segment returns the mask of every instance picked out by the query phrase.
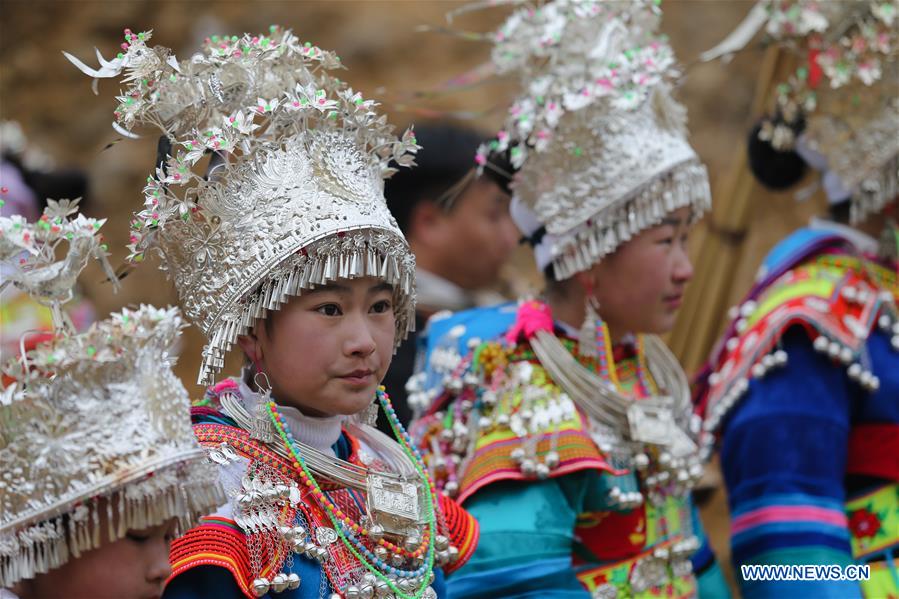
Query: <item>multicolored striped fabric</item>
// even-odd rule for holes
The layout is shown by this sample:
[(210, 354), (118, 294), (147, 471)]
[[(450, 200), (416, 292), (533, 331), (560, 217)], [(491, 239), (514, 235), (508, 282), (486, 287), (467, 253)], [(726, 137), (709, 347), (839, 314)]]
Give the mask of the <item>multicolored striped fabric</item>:
[[(899, 545), (899, 495), (895, 490), (899, 477), (899, 356), (891, 337), (898, 291), (895, 267), (862, 258), (846, 239), (800, 232), (774, 251), (776, 258), (765, 261), (770, 274), (751, 293), (737, 320), (728, 330), (733, 340), (724, 344), (700, 382), (699, 404), (706, 416), (706, 430), (718, 433), (722, 469), (732, 516), (732, 554), (743, 597), (749, 599), (775, 597), (899, 597), (899, 572), (896, 568)], [(878, 574), (866, 583), (851, 581), (748, 581), (741, 577), (740, 565), (846, 565), (868, 563)], [(774, 349), (782, 350), (789, 359), (782, 368), (755, 368)], [(856, 362), (878, 378), (879, 386), (864, 386), (848, 367)], [(735, 401), (727, 399), (738, 379), (746, 381), (745, 392)], [(710, 424), (709, 420), (717, 404), (726, 405)], [(812, 344), (822, 337), (829, 345)], [(803, 240), (817, 240), (812, 249)]]
[(207, 566), (223, 568), (232, 574), (234, 582), (245, 596), (252, 598), (255, 594), (250, 587), (253, 577), (245, 534), (233, 520), (219, 516), (208, 516), (201, 519), (197, 526), (173, 542), (170, 554), (172, 573), (167, 583), (193, 568)]

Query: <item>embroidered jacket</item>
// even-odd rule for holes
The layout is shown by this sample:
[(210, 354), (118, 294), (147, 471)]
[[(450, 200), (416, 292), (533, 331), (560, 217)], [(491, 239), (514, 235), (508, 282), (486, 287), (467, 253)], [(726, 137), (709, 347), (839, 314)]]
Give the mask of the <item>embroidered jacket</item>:
[[(764, 261), (763, 276), (735, 313), (723, 343), (701, 376), (697, 397), (704, 423), (706, 452), (718, 442), (732, 517), (732, 552), (744, 597), (814, 596), (818, 597), (899, 596), (896, 560), (899, 543), (899, 323), (896, 315), (897, 267), (862, 256), (849, 240), (836, 232), (802, 229), (780, 243)], [(846, 564), (870, 564), (870, 579), (860, 585), (857, 581), (746, 581), (740, 574), (741, 565), (768, 564)]]
[[(450, 579), (449, 588), (453, 597), (516, 597), (539, 591), (542, 597), (614, 596), (694, 596), (697, 588), (688, 557), (692, 555), (700, 560), (694, 564), (718, 591), (728, 594), (708, 547), (695, 551), (702, 534), (688, 497), (670, 497), (658, 506), (639, 501), (641, 483), (635, 473), (618, 467), (600, 447), (605, 443), (589, 421), (540, 364), (522, 331), (521, 305), (507, 304), (433, 317), (426, 330), (421, 371), (409, 382), (410, 401), (421, 413), (411, 432), (422, 450), (439, 488), (455, 495), (481, 523), (481, 541), (470, 563)], [(639, 387), (638, 368), (643, 358), (639, 343), (635, 355), (619, 357), (612, 376), (632, 392)], [(568, 350), (586, 367), (597, 370), (597, 361), (577, 355), (576, 343), (557, 325), (554, 330)]]
[[(367, 590), (358, 581), (367, 572), (347, 543), (342, 541), (332, 520), (312, 490), (306, 486), (292, 462), (257, 440), (237, 425), (218, 405), (217, 398), (223, 393), (253, 394), (247, 388), (229, 379), (208, 390), (206, 400), (192, 409), (195, 434), (212, 459), (221, 466), (221, 479), (233, 500), (202, 520), (201, 524), (173, 543), (170, 558), (173, 571), (165, 592), (165, 598), (200, 597), (254, 597), (317, 598), (321, 596), (362, 597), (377, 589), (378, 580), (369, 577), (372, 588)], [(444, 568), (448, 572), (459, 568), (470, 558), (478, 539), (478, 523), (451, 499), (438, 494), (437, 518), (451, 545), (458, 551), (458, 557)], [(364, 522), (366, 500), (362, 492), (318, 480), (319, 488), (357, 525)], [(379, 458), (373, 450), (344, 430), (332, 449), (338, 457), (360, 466), (378, 466)], [(245, 497), (254, 490), (264, 497), (273, 496), (268, 509), (244, 509)], [(280, 573), (285, 576), (295, 574), (301, 579), (298, 588), (274, 584), (274, 577)], [(443, 573), (435, 567), (435, 580), (431, 586), (439, 597), (444, 597)], [(271, 583), (270, 591), (262, 593), (253, 585), (261, 576)], [(265, 481), (260, 488), (246, 485), (249, 478)], [(345, 592), (350, 585), (355, 585), (361, 593)]]

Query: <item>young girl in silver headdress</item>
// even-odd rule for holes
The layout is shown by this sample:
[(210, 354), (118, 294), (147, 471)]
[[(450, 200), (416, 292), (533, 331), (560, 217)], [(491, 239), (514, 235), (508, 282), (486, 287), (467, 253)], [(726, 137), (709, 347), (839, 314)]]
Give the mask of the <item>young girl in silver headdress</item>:
[(453, 494), (481, 523), (481, 541), (471, 560), (448, 580), (453, 597), (688, 597), (710, 590), (713, 596), (728, 595), (702, 534), (689, 491), (702, 472), (691, 422), (690, 391), (679, 364), (656, 335), (670, 330), (692, 270), (685, 248), (690, 224), (710, 206), (707, 172), (686, 140), (685, 110), (670, 97), (677, 74), (671, 49), (656, 32), (659, 16), (655, 3), (555, 2), (516, 10), (496, 33), (493, 57), (498, 71), (519, 74), (523, 87), (498, 138), (479, 153), (478, 162), (491, 169), (490, 153), (507, 152), (518, 171), (513, 178), (512, 216), (534, 249), (538, 266), (547, 273), (547, 289), (543, 297), (430, 320), (427, 331), (426, 367), (409, 384), (422, 418), (412, 429), (440, 488)]
[[(708, 457), (718, 449), (731, 517), (731, 556), (742, 596), (751, 599), (791, 596), (838, 597), (891, 597), (899, 595), (899, 377), (899, 233), (895, 221), (899, 184), (899, 34), (895, 24), (899, 2), (864, 1), (849, 3), (771, 0), (757, 3), (737, 30), (704, 57), (709, 59), (740, 50), (760, 30), (787, 55), (797, 54), (798, 75), (775, 87), (777, 116), (765, 119), (749, 137), (749, 165), (759, 181), (773, 189), (786, 189), (800, 181), (808, 165), (820, 171), (820, 180), (830, 206), (830, 219), (816, 218), (775, 245), (763, 261), (754, 285), (729, 315), (730, 321), (699, 379), (697, 407), (704, 420), (703, 449)], [(827, 575), (793, 576), (800, 563), (826, 567)], [(755, 568), (782, 569), (790, 576), (761, 577)]]
[[(190, 429), (188, 394), (171, 369), (169, 352), (183, 326), (177, 309), (157, 310), (149, 305), (115, 314), (78, 335), (58, 305), (71, 298), (76, 277), (92, 255), (105, 260), (105, 246), (97, 232), (104, 221), (70, 216), (78, 210), (71, 202), (51, 200), (40, 221), (29, 223), (19, 216), (0, 217), (0, 261), (16, 265), (6, 280), (39, 302), (52, 306), (57, 334), (3, 366), (4, 386), (0, 400), (0, 582), (0, 595), (25, 599), (53, 597), (128, 599), (158, 597), (171, 570), (167, 558), (173, 537), (193, 525), (199, 517), (225, 499), (217, 477)], [(56, 260), (56, 249), (69, 244), (65, 258)]]
[[(96, 78), (127, 73), (130, 84), (116, 112), (117, 127), (128, 129), (138, 122), (160, 125), (167, 139), (162, 164), (145, 188), (146, 206), (133, 225), (134, 258), (155, 249), (176, 285), (186, 314), (207, 334), (199, 382), (211, 383), (229, 348), (238, 343), (251, 364), (240, 377), (211, 386), (204, 402), (194, 410), (195, 433), (220, 468), (230, 500), (174, 545), (171, 557), (174, 573), (165, 597), (235, 596), (336, 597), (431, 597), (443, 595), (441, 567), (450, 570), (464, 564), (476, 543), (477, 525), (460, 507), (437, 492), (380, 384), (396, 345), (414, 323), (414, 260), (383, 199), (383, 179), (395, 172), (389, 163), (410, 167), (417, 147), (411, 130), (398, 140), (374, 106), (328, 72), (341, 66), (337, 56), (274, 26), (268, 34), (214, 37), (189, 61), (177, 61), (166, 48), (146, 46), (150, 34), (126, 32), (125, 52), (98, 70), (79, 65)], [(399, 443), (369, 426), (378, 409), (384, 409)], [(214, 154), (205, 178), (193, 173), (208, 151)]]

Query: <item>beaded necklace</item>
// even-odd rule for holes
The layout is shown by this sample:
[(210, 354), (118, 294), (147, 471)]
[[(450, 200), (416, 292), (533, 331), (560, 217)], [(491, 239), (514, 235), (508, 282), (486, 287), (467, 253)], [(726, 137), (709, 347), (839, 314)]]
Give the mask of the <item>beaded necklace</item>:
[[(271, 420), (280, 438), (293, 459), (293, 466), (318, 503), (325, 509), (340, 539), (355, 558), (402, 599), (420, 599), (431, 583), (430, 576), (434, 568), (435, 554), (436, 518), (435, 509), (437, 502), (436, 489), (423, 465), (423, 459), (396, 414), (383, 387), (379, 387), (375, 395), (383, 409), (394, 433), (422, 480), (427, 483), (428, 491), (425, 495), (427, 526), (423, 532), (423, 539), (412, 549), (399, 547), (383, 538), (383, 532), (375, 525), (367, 529), (352, 521), (327, 495), (321, 488), (301, 455), (297, 450), (295, 439), (285, 423), (284, 416), (277, 411), (277, 405), (271, 400), (266, 405)], [(413, 559), (419, 558), (425, 553), (423, 563), (415, 570), (405, 570), (388, 563), (378, 556), (379, 548), (383, 548), (380, 553), (388, 551)], [(422, 579), (416, 592), (411, 595), (401, 590), (392, 577), (409, 580)], [(360, 539), (360, 535), (369, 537), (378, 546), (373, 553)]]
[[(617, 368), (614, 357), (614, 353), (607, 325), (604, 321), (599, 321), (596, 328), (598, 353), (597, 360), (597, 373), (603, 378), (610, 381), (621, 393), (628, 394), (618, 375)], [(637, 361), (636, 368), (637, 379), (639, 390), (633, 395), (656, 396), (660, 393), (654, 381), (648, 374), (648, 366), (646, 362), (644, 335), (637, 335), (635, 340)]]

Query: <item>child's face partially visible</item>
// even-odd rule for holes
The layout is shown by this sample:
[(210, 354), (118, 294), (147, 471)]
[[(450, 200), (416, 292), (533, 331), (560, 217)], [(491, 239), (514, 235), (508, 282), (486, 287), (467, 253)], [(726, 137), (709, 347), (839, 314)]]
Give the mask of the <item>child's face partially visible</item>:
[(115, 542), (103, 544), (98, 548), (84, 553), (78, 558), (72, 558), (64, 565), (32, 580), (23, 582), (17, 591), (23, 599), (49, 599), (53, 598), (82, 599), (153, 599), (161, 596), (164, 584), (171, 572), (169, 564), (169, 550), (177, 522), (173, 519), (160, 525), (141, 530), (129, 530), (125, 537)]
[(395, 324), (393, 289), (377, 278), (366, 277), (349, 280), (341, 280), (294, 297), (279, 310), (269, 314), (269, 328), (261, 321), (255, 328), (255, 335), (240, 336), (239, 342), (246, 355), (266, 373), (272, 387), (275, 400), (284, 405), (292, 406), (311, 416), (352, 415), (366, 408), (374, 399), (376, 389), (390, 364), (394, 348)]

